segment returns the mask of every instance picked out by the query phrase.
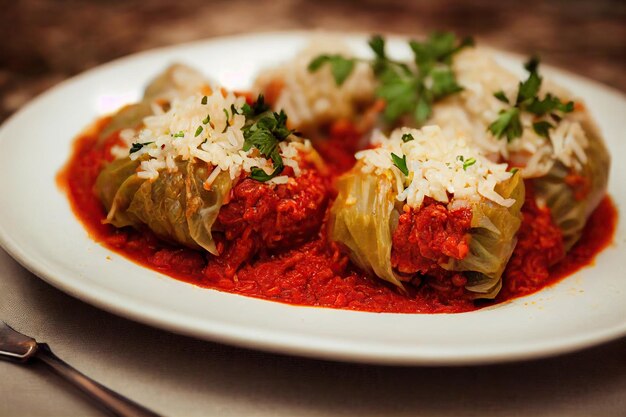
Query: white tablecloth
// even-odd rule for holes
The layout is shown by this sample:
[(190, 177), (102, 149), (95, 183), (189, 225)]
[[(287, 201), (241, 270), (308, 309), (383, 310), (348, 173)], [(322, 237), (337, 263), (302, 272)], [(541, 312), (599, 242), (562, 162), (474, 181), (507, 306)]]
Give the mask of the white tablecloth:
[[(446, 368), (436, 367), (387, 367), (328, 362), (256, 352), (176, 335), (127, 320), (97, 309), (62, 293), (29, 273), (0, 249), (0, 318), (19, 330), (49, 344), (57, 355), (105, 385), (167, 416), (511, 416), (626, 417), (626, 338), (584, 351), (550, 359), (492, 366)], [(21, 366), (0, 361), (0, 416), (98, 416), (102, 415), (69, 386), (52, 374), (42, 365)]]

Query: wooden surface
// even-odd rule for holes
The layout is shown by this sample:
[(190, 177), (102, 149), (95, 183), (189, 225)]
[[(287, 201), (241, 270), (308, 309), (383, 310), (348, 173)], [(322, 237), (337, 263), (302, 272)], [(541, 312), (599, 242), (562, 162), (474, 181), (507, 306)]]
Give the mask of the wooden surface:
[(258, 31), (321, 28), (348, 31), (385, 32), (420, 35), (439, 29), (453, 30), (462, 35), (475, 35), (479, 41), (501, 48), (525, 54), (539, 53), (545, 61), (626, 91), (626, 79), (624, 72), (626, 61), (626, 0), (489, 1), (431, 0), (427, 1), (389, 0), (340, 1), (332, 0), (265, 0), (250, 1), (228, 0), (150, 1), (0, 0), (0, 112), (0, 122), (36, 95), (64, 79), (105, 62), (135, 52), (156, 47), (222, 35)]

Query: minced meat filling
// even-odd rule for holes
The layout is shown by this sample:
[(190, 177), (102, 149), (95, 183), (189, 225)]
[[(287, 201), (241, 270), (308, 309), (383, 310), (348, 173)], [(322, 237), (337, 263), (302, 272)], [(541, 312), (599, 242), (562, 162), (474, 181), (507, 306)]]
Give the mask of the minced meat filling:
[(403, 274), (431, 274), (441, 269), (439, 264), (447, 262), (451, 258), (462, 260), (469, 251), (468, 232), (471, 226), (472, 214), (471, 208), (461, 208), (450, 210), (443, 204), (427, 198), (419, 209), (407, 208), (399, 218), (399, 223), (393, 234), (392, 241), (391, 263), (395, 270)]
[[(286, 184), (269, 186), (249, 178), (243, 179), (232, 189), (230, 202), (221, 208), (214, 230), (223, 231), (222, 238), (217, 235), (220, 263), (224, 263), (233, 274), (242, 263), (248, 260), (260, 250), (285, 248), (302, 243), (318, 232), (324, 219), (329, 197), (327, 179), (314, 170), (305, 170), (299, 177), (293, 178)], [(212, 275), (210, 264), (206, 273)]]

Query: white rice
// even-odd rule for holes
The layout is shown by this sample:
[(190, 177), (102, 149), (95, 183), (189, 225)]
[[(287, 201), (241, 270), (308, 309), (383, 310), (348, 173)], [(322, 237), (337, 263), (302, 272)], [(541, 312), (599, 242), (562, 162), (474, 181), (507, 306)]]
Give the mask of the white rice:
[[(142, 162), (137, 174), (140, 178), (157, 179), (160, 170), (176, 171), (176, 159), (188, 160), (195, 158), (205, 162), (214, 168), (204, 186), (208, 188), (220, 172), (224, 171), (229, 173), (231, 179), (235, 180), (244, 172), (250, 172), (253, 167), (257, 167), (269, 174), (273, 171), (273, 162), (260, 155), (256, 147), (243, 152), (244, 138), (243, 131), (245, 116), (236, 113), (232, 114), (231, 105), (239, 112), (246, 100), (242, 97), (237, 97), (231, 92), (225, 95), (216, 87), (211, 94), (207, 96), (206, 104), (202, 104), (203, 94), (196, 93), (184, 99), (174, 98), (168, 111), (146, 117), (143, 121), (143, 128), (136, 132), (130, 129), (123, 130), (120, 136), (126, 145), (115, 151), (117, 157), (128, 157), (132, 143), (148, 144), (137, 151), (130, 154), (130, 158), (135, 160), (147, 154), (150, 158)], [(296, 176), (300, 176), (299, 151), (310, 151), (310, 143), (306, 140), (300, 140), (293, 137), (288, 141), (279, 143), (279, 149), (285, 166), (292, 167)], [(280, 184), (288, 182), (288, 176), (282, 175), (269, 180), (268, 183)], [(208, 123), (203, 123), (207, 117), (211, 118)]]
[[(476, 201), (483, 197), (508, 208), (516, 201), (503, 198), (494, 190), (497, 184), (510, 178), (512, 174), (507, 171), (507, 164), (497, 164), (484, 157), (463, 134), (448, 136), (437, 126), (432, 125), (418, 129), (402, 128), (394, 130), (388, 138), (380, 132), (374, 132), (372, 143), (376, 148), (357, 152), (356, 159), (363, 162), (362, 171), (366, 173), (374, 172), (378, 175), (386, 175), (392, 173), (398, 192), (397, 199), (414, 208), (420, 207), (425, 197), (430, 197), (442, 203), (449, 203), (451, 195), (455, 201)], [(392, 160), (392, 152), (399, 157), (406, 156), (406, 163), (409, 173), (406, 177)], [(414, 139), (406, 142), (401, 138), (406, 134), (410, 134)], [(467, 161), (472, 159), (476, 161), (464, 167)]]
[(370, 65), (364, 62), (357, 63), (352, 73), (341, 86), (337, 86), (329, 65), (325, 65), (315, 72), (310, 72), (307, 68), (313, 59), (322, 54), (340, 54), (345, 57), (354, 56), (349, 48), (339, 39), (328, 37), (321, 37), (312, 41), (310, 45), (296, 56), (293, 60), (273, 69), (269, 69), (261, 73), (255, 82), (254, 89), (256, 93), (263, 93), (272, 82), (280, 81), (283, 87), (274, 107), (285, 111), (289, 116), (291, 124), (297, 128), (321, 125), (342, 119), (353, 119), (357, 114), (360, 104), (372, 101), (374, 96), (375, 80)]
[[(497, 119), (499, 111), (509, 106), (492, 96), (496, 92), (502, 90), (511, 103), (515, 100), (520, 80), (516, 75), (499, 65), (489, 52), (476, 47), (463, 51), (455, 56), (453, 65), (459, 84), (464, 87), (464, 91), (436, 104), (432, 115), (428, 123), (440, 125), (448, 135), (462, 132), (473, 140), (474, 144), (493, 159), (503, 158), (523, 167), (522, 173), (524, 177), (536, 177), (544, 175), (551, 169), (555, 162), (559, 161), (568, 167), (579, 170), (586, 161), (585, 151), (589, 142), (580, 122), (585, 115), (578, 111), (564, 115), (563, 119), (555, 128), (550, 130), (550, 140), (538, 135), (533, 130), (534, 115), (523, 112), (521, 118), (523, 129), (523, 136), (508, 143), (506, 138), (498, 139), (488, 130), (488, 126)], [(540, 94), (542, 98), (549, 90), (563, 101), (568, 101), (572, 99), (569, 93), (544, 80)]]

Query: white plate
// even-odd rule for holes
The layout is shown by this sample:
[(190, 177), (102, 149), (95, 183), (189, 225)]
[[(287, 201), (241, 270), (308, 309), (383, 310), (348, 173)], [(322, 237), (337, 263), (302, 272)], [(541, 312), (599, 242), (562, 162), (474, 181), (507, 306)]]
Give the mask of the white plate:
[[(307, 43), (308, 33), (273, 33), (224, 38), (140, 53), (102, 66), (71, 79), (35, 99), (5, 123), (0, 132), (0, 243), (14, 258), (49, 283), (82, 300), (125, 317), (184, 334), (247, 347), (329, 359), (392, 364), (455, 364), (488, 363), (552, 355), (600, 343), (626, 334), (626, 282), (623, 264), (626, 257), (626, 231), (620, 222), (614, 244), (599, 255), (594, 265), (539, 293), (479, 311), (453, 315), (423, 315), (381, 314), (285, 305), (196, 287), (170, 278), (137, 265), (94, 242), (71, 211), (67, 199), (55, 183), (55, 175), (68, 159), (73, 138), (94, 119), (139, 96), (144, 84), (174, 60), (195, 66), (226, 86), (239, 89), (248, 87), (259, 69), (287, 59)], [(623, 126), (626, 107), (624, 96), (601, 85), (560, 71), (543, 68), (544, 72), (584, 98), (601, 127), (614, 157), (609, 190), (619, 208), (626, 206), (626, 165), (616, 157), (626, 155), (626, 143)], [(353, 35), (345, 38), (357, 51), (366, 53), (365, 36)], [(521, 68), (519, 57), (499, 53), (500, 62), (512, 68)], [(394, 53), (408, 54), (403, 42), (396, 39), (389, 44)]]

